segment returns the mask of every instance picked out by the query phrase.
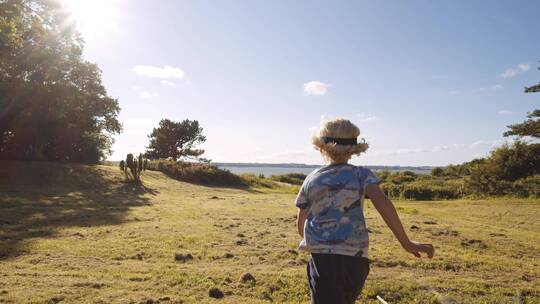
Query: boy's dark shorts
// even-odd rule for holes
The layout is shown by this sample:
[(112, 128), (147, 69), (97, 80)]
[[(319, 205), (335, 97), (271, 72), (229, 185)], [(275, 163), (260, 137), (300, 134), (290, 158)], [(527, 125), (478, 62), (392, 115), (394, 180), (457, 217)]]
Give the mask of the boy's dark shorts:
[(307, 272), (312, 304), (350, 304), (354, 302), (361, 292), (369, 272), (369, 260), (364, 257), (339, 255), (335, 254), (321, 254), (311, 253), (312, 257), (307, 266)]

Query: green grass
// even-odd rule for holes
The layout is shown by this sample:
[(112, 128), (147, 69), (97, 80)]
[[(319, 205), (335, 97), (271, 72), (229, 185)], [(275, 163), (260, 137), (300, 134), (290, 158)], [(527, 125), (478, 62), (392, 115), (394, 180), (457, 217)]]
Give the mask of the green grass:
[[(147, 171), (142, 174), (143, 186), (124, 184), (121, 172), (115, 167), (12, 162), (0, 162), (0, 303), (65, 303), (149, 303), (149, 299), (156, 303), (307, 303), (309, 298), (305, 275), (306, 254), (296, 250), (299, 239), (295, 231), (294, 193), (264, 187), (241, 189), (197, 186), (172, 179), (159, 172)], [(401, 250), (372, 206), (367, 204), (366, 215), (370, 230), (372, 268), (359, 303), (376, 303), (375, 296), (380, 295), (391, 303), (540, 303), (540, 227), (537, 223), (540, 212), (540, 200), (497, 199), (481, 201), (397, 202), (397, 207), (407, 229), (413, 239), (433, 242), (437, 251), (434, 260), (417, 259)], [(221, 300), (209, 298), (208, 293), (215, 286), (225, 294)], [(241, 282), (241, 276), (249, 271), (257, 281)], [(191, 254), (194, 259), (175, 260), (175, 254)]]

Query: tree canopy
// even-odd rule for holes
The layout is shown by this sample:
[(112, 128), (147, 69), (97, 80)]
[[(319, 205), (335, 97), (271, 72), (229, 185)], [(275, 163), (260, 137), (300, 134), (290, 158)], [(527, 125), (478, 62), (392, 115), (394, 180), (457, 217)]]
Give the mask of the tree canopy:
[(117, 118), (120, 109), (117, 100), (108, 96), (101, 80), (101, 72), (98, 67), (82, 58), (83, 42), (66, 13), (62, 9), (59, 1), (43, 0), (0, 0), (0, 159), (40, 160), (86, 162), (93, 163), (103, 159), (110, 151), (114, 134), (120, 133), (122, 128)]
[(197, 158), (203, 154), (204, 150), (195, 148), (197, 145), (205, 142), (206, 138), (202, 133), (203, 130), (198, 121), (186, 119), (182, 121), (177, 122), (166, 119), (162, 119), (159, 124), (159, 128), (154, 128), (152, 132), (149, 136), (150, 142), (146, 152), (146, 157), (150, 159), (162, 159), (171, 158), (176, 161), (182, 157), (193, 158)]
[(527, 115), (528, 119), (521, 123), (510, 125), (508, 126), (509, 130), (504, 133), (504, 136), (520, 136), (518, 137), (530, 136), (536, 138), (540, 138), (540, 109), (536, 109)]
[[(527, 120), (522, 123), (507, 126), (510, 130), (505, 132), (503, 136), (516, 136), (523, 137), (528, 136), (536, 138), (540, 138), (540, 109), (536, 109), (527, 114)], [(525, 93), (531, 93), (540, 92), (540, 83), (530, 87), (525, 87)], [(540, 66), (538, 69), (540, 70)]]

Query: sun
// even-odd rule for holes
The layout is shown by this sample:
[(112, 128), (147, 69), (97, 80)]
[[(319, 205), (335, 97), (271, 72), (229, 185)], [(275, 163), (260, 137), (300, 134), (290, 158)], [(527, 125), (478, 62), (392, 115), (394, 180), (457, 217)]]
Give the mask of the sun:
[(85, 38), (105, 37), (117, 28), (118, 9), (117, 8), (117, 0), (62, 0), (64, 8), (70, 13), (73, 20), (76, 24), (79, 31), (83, 36)]

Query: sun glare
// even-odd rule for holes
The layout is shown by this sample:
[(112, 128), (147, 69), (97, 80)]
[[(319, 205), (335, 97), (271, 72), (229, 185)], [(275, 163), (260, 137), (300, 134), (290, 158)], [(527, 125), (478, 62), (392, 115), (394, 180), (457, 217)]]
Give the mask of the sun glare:
[(108, 36), (111, 32), (117, 28), (117, 1), (113, 0), (63, 0), (64, 7), (71, 15), (78, 28), (84, 38), (100, 38)]

